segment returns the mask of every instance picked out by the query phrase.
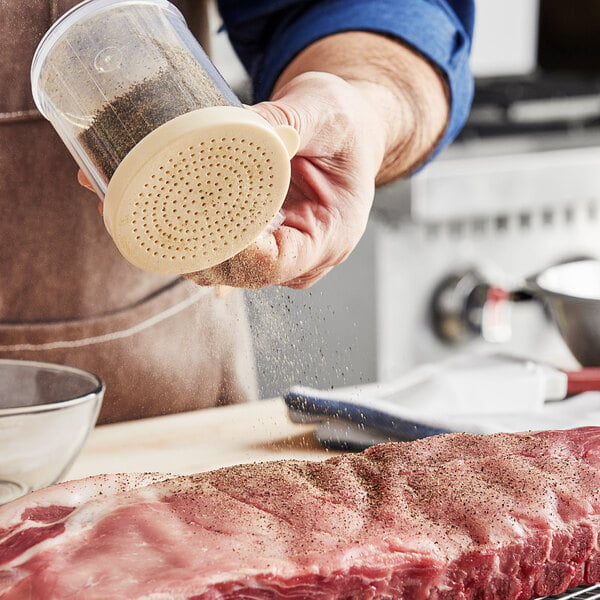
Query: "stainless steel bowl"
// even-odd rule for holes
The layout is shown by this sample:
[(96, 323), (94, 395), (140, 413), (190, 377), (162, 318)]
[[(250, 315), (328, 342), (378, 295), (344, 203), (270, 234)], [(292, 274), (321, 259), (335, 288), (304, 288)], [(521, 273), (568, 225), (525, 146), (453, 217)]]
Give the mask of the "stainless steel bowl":
[(28, 492), (60, 481), (78, 454), (90, 431), (95, 425), (104, 395), (105, 387), (102, 381), (95, 375), (79, 369), (56, 364), (15, 360), (0, 360), (0, 505)]
[(600, 261), (592, 259), (584, 259), (555, 265), (530, 278), (528, 282), (532, 294), (546, 304), (564, 340), (577, 361), (583, 366), (600, 366)]

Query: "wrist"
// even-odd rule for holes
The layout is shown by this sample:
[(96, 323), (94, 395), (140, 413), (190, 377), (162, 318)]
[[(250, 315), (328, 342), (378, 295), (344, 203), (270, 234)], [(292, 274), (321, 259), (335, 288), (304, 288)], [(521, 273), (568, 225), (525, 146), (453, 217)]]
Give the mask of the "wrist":
[(329, 36), (314, 43), (297, 56), (281, 75), (277, 83), (276, 90), (301, 73), (308, 71), (318, 71), (331, 73), (343, 79), (359, 91), (364, 98), (371, 124), (376, 124), (384, 133), (384, 149), (377, 171), (376, 183), (382, 184), (409, 173), (415, 169), (427, 159), (444, 133), (449, 115), (449, 105), (447, 88), (444, 79), (423, 56), (399, 42), (379, 34), (357, 31), (352, 31)]
[(388, 133), (384, 158), (377, 177), (377, 183), (381, 184), (411, 173), (427, 160), (444, 134), (449, 118), (450, 107), (448, 90), (444, 79), (428, 61), (420, 55), (396, 42), (396, 55), (399, 63), (395, 73), (384, 72), (378, 80), (380, 114)]
[(419, 125), (418, 106), (410, 95), (402, 96), (383, 83), (364, 80), (346, 80), (363, 96), (365, 104), (371, 115), (372, 131), (379, 131), (383, 146), (380, 161), (377, 166), (376, 173), (376, 183), (381, 184), (390, 181), (411, 171), (420, 160), (424, 153), (419, 151)]

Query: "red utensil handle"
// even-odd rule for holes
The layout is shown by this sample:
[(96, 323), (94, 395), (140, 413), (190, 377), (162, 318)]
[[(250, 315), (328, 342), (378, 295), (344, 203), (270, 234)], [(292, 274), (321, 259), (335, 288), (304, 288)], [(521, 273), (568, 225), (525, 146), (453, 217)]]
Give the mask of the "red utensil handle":
[(581, 393), (587, 391), (600, 391), (600, 367), (586, 367), (579, 370), (566, 372), (567, 376), (567, 395), (571, 395)]

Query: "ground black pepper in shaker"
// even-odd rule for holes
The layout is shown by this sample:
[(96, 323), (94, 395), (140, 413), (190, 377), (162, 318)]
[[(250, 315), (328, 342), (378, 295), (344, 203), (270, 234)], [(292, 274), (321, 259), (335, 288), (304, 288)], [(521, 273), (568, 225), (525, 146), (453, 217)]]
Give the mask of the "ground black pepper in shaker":
[(180, 274), (201, 270), (222, 262), (249, 245), (276, 222), (290, 182), (290, 160), (298, 146), (298, 134), (290, 127), (272, 126), (258, 114), (243, 107), (190, 32), (180, 12), (166, 0), (90, 0), (75, 7), (54, 24), (38, 46), (32, 65), (32, 89), (38, 109), (49, 119), (104, 202), (103, 220), (111, 237), (125, 258), (140, 268), (159, 273)]

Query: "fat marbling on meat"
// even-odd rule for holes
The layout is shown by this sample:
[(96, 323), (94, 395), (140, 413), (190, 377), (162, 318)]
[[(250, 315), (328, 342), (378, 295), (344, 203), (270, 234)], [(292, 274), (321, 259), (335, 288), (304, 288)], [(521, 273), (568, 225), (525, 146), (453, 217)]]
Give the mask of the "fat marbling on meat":
[(600, 581), (600, 428), (589, 427), (565, 431), (493, 435), (447, 434), (413, 442), (382, 444), (362, 453), (337, 456), (322, 462), (288, 460), (231, 467), (193, 476), (141, 475), (108, 475), (64, 483), (31, 494), (0, 508), (0, 599), (5, 600), (115, 600), (344, 599), (459, 600), (475, 598), (513, 600), (557, 593), (576, 585)]

